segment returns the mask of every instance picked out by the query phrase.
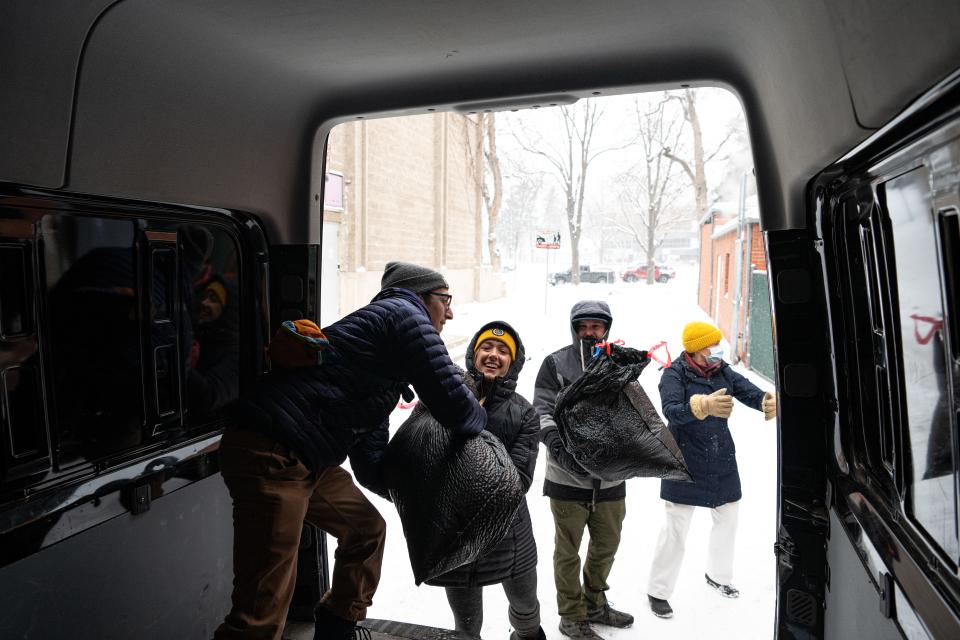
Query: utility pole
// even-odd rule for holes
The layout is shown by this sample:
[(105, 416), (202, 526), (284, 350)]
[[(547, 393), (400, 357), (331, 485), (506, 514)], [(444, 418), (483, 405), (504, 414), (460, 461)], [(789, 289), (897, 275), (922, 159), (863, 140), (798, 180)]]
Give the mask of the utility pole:
[(748, 173), (744, 172), (741, 178), (739, 199), (735, 265), (734, 276), (735, 280), (734, 285), (733, 310), (731, 344), (732, 349), (731, 364), (739, 363), (740, 330), (740, 319), (742, 304), (742, 296), (743, 264), (744, 260), (743, 251), (746, 228), (746, 196)]

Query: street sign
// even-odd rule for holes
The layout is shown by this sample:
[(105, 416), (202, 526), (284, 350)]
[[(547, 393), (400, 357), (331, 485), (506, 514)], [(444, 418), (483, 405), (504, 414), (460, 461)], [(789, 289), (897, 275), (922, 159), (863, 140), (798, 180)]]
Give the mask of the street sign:
[(542, 230), (537, 231), (535, 248), (540, 249), (559, 249), (561, 236), (560, 231)]

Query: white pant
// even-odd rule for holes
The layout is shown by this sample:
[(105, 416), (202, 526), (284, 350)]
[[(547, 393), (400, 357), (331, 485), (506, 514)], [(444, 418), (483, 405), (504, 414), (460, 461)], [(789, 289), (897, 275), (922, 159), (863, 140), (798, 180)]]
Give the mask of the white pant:
[[(695, 507), (665, 501), (666, 520), (659, 536), (649, 576), (648, 594), (656, 598), (667, 599), (671, 596), (674, 590), (684, 555), (686, 538)], [(710, 509), (713, 521), (708, 550), (706, 573), (715, 581), (721, 584), (730, 584), (733, 576), (734, 549), (738, 516), (738, 502), (732, 502)]]

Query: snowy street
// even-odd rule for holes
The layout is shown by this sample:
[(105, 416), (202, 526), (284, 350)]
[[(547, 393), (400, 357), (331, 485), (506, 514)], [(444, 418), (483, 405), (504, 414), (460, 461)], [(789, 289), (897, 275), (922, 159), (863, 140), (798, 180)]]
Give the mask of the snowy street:
[[(627, 484), (627, 511), (620, 549), (610, 577), (609, 599), (617, 609), (633, 614), (636, 620), (631, 629), (595, 628), (604, 638), (617, 639), (655, 637), (765, 639), (773, 636), (775, 596), (775, 532), (777, 443), (775, 422), (764, 422), (762, 414), (736, 403), (730, 422), (736, 445), (743, 489), (736, 549), (734, 585), (741, 591), (740, 599), (725, 599), (706, 585), (704, 578), (705, 556), (711, 521), (709, 510), (697, 509), (688, 537), (686, 554), (677, 589), (670, 601), (676, 615), (667, 621), (653, 616), (647, 603), (646, 584), (655, 542), (664, 518), (663, 502), (659, 498), (659, 479), (632, 479)], [(506, 320), (518, 330), (528, 353), (517, 392), (532, 400), (534, 380), (544, 356), (571, 342), (569, 315), (571, 304), (582, 299), (599, 299), (609, 303), (613, 316), (611, 340), (622, 339), (628, 346), (644, 349), (666, 339), (671, 357), (681, 354), (680, 331), (686, 322), (711, 319), (696, 305), (697, 267), (677, 265), (677, 277), (665, 284), (626, 283), (544, 286), (544, 264), (533, 264), (505, 274), (508, 296), (488, 303), (458, 305), (454, 290), (453, 317), (442, 332), (455, 363), (463, 367), (465, 343), (482, 323), (495, 319)], [(426, 586), (415, 587), (399, 519), (393, 505), (369, 493), (388, 523), (388, 538), (381, 583), (367, 616), (451, 628), (454, 622), (442, 588)], [(565, 638), (559, 632), (552, 568), (553, 523), (548, 500), (542, 494), (545, 453), (541, 447), (535, 479), (527, 497), (538, 547), (538, 589), (543, 627), (549, 639)], [(495, 585), (484, 589), (484, 638), (491, 640), (508, 638), (507, 603), (501, 588)], [(659, 364), (650, 363), (639, 380), (659, 410)], [(773, 390), (771, 383), (741, 366), (736, 368), (764, 390)], [(397, 409), (391, 416), (391, 428), (397, 428), (410, 412)], [(666, 361), (663, 349), (656, 354)]]

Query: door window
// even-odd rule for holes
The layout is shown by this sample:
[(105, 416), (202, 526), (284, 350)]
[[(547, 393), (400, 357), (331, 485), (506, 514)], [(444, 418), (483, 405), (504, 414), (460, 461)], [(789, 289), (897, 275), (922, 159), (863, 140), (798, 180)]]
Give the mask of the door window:
[(951, 415), (944, 305), (941, 265), (942, 254), (937, 231), (937, 221), (930, 198), (929, 170), (921, 166), (886, 183), (884, 190), (886, 207), (891, 223), (896, 258), (897, 290), (903, 360), (903, 377), (906, 394), (905, 405), (913, 477), (908, 478), (908, 513), (956, 563), (958, 555), (957, 518), (955, 488), (955, 443)]

